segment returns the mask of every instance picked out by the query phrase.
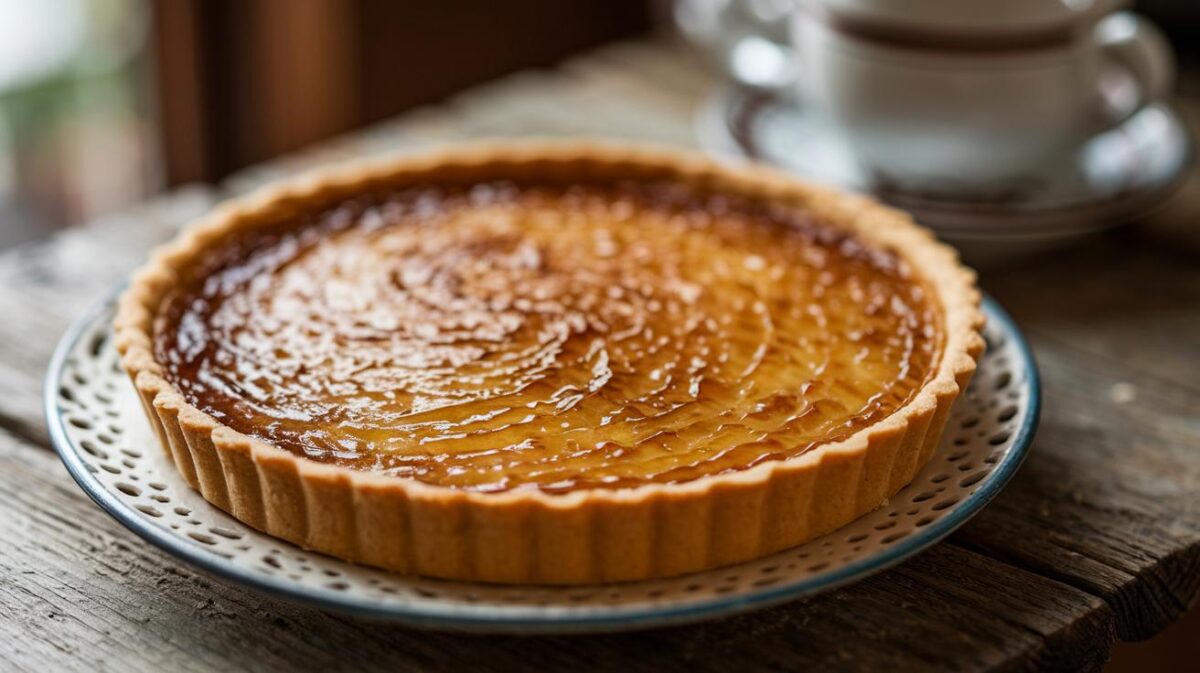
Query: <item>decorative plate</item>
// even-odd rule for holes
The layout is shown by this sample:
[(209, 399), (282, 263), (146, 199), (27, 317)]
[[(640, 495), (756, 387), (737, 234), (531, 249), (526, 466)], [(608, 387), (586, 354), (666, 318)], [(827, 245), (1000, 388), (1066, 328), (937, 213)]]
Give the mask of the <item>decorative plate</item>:
[(222, 578), (281, 597), (324, 608), (430, 628), (509, 633), (617, 631), (708, 619), (780, 603), (855, 581), (894, 564), (937, 542), (978, 512), (1014, 474), (1030, 445), (1041, 407), (1038, 377), (1028, 346), (1010, 318), (990, 298), (985, 300), (987, 348), (971, 385), (955, 406), (938, 452), (916, 479), (883, 507), (820, 539), (752, 562), (671, 579), (588, 586), (505, 586), (445, 581), (391, 574), (310, 552), (247, 527), (208, 503), (186, 485), (154, 440), (131, 383), (119, 366), (110, 335), (115, 293), (77, 321), (62, 338), (46, 375), (45, 409), (52, 441), (71, 475), (97, 504), (128, 528), (155, 545)]

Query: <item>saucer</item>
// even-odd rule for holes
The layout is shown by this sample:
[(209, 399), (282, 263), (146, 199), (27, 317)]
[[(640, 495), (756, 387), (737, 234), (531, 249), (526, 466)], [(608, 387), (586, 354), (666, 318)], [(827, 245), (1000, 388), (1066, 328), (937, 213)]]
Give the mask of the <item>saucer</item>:
[[(695, 125), (702, 148), (717, 155), (747, 158), (777, 165), (805, 178), (874, 195), (884, 201), (908, 211), (947, 240), (977, 243), (1003, 239), (1012, 252), (1051, 248), (1139, 217), (1156, 208), (1183, 180), (1190, 162), (1191, 142), (1185, 126), (1168, 104), (1152, 103), (1114, 127), (1083, 142), (1079, 146), (1030, 169), (1028, 174), (995, 186), (990, 193), (969, 198), (903, 192), (872, 177), (857, 164), (841, 133), (823, 118), (786, 95), (733, 87), (716, 92), (700, 111)], [(954, 193), (952, 183), (940, 192)]]

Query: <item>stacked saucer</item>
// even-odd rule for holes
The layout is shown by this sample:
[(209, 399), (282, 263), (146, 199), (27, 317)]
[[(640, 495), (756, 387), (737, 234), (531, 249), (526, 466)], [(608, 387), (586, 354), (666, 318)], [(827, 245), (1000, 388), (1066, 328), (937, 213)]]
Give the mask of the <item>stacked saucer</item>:
[(1151, 104), (1110, 129), (1093, 136), (1051, 160), (1030, 168), (1029, 172), (964, 199), (951, 178), (934, 192), (915, 193), (893, 186), (888, 179), (861, 169), (839, 131), (823, 118), (782, 94), (733, 87), (716, 93), (697, 115), (697, 132), (702, 148), (719, 155), (748, 158), (776, 165), (805, 178), (867, 193), (912, 213), (918, 220), (961, 249), (970, 262), (981, 263), (1057, 247), (1141, 217), (1158, 206), (1185, 178), (1191, 155), (1189, 134), (1176, 113), (1166, 103)]

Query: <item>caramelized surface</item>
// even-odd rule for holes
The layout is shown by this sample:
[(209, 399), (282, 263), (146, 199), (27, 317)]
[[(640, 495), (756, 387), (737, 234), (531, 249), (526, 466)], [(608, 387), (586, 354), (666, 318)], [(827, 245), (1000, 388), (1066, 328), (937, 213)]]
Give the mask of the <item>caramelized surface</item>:
[(911, 398), (935, 368), (941, 341), (936, 308), (899, 259), (804, 217), (729, 198), (694, 194), (677, 185), (524, 187), (498, 183), (457, 190), (419, 189), (371, 196), (229, 243), (199, 264), (182, 291), (168, 298), (156, 325), (157, 355), (188, 401), (230, 426), (316, 460), (471, 490), (618, 488), (649, 482), (681, 482), (791, 456), (843, 438), (891, 413)]

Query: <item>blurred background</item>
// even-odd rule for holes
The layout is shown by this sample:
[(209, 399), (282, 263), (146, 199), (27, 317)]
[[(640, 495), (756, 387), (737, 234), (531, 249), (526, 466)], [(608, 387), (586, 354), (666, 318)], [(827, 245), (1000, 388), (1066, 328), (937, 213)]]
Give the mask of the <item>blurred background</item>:
[[(193, 182), (215, 183), (243, 168), (456, 93), (460, 90), (519, 70), (552, 66), (578, 52), (641, 34), (672, 31), (672, 4), (666, 0), (541, 0), (401, 2), (390, 0), (0, 0), (0, 250), (125, 208), (170, 187)], [(1198, 95), (1197, 66), (1200, 61), (1200, 3), (1193, 0), (1143, 0), (1132, 5), (1167, 31), (1180, 62), (1178, 88)], [(1112, 671), (1163, 670), (1169, 660), (1194, 664), (1200, 618), (1196, 611), (1150, 643), (1117, 645)], [(751, 0), (738, 21), (770, 20), (784, 0)], [(729, 3), (713, 0), (700, 4), (722, 6)]]
[(581, 50), (654, 29), (664, 15), (661, 4), (643, 0), (512, 0), (502, 3), (451, 0), (403, 3), (375, 0), (0, 0), (0, 247), (7, 247), (118, 209), (166, 187), (193, 181), (214, 182), (245, 166), (447, 96), (466, 87), (524, 68), (550, 66)]
[[(404, 2), (365, 0), (0, 0), (0, 247), (7, 247), (118, 209), (166, 187), (194, 181), (215, 182), (251, 164), (451, 95), (465, 88), (517, 70), (551, 66), (573, 54), (608, 42), (652, 31), (671, 31), (669, 0), (543, 0)], [(1133, 4), (1170, 33), (1186, 73), (1200, 43), (1200, 4), (1186, 0), (1145, 0)], [(785, 0), (756, 0), (741, 4), (741, 16), (725, 18), (742, 26), (777, 16)], [(700, 7), (730, 5), (727, 0), (693, 2)], [(1185, 76), (1179, 86), (1197, 86)]]

